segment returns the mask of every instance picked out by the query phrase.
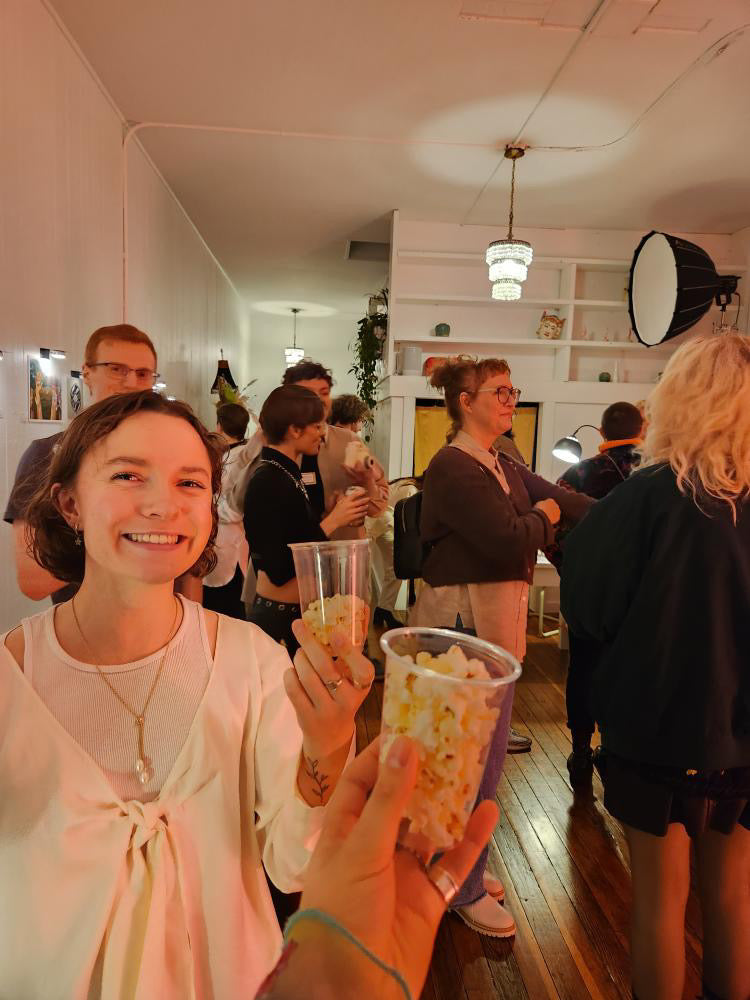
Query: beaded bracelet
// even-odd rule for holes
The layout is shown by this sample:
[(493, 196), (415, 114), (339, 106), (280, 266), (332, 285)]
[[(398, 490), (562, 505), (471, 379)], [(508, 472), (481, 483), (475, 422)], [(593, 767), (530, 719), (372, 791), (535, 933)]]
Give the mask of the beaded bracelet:
[(407, 983), (398, 971), (384, 962), (347, 929), (334, 918), (320, 909), (305, 909), (295, 913), (287, 920), (284, 931), (284, 942), (288, 941), (289, 935), (296, 924), (305, 920), (315, 921), (334, 930), (356, 947), (369, 959), (383, 971), (394, 979), (403, 992), (405, 1000), (413, 1000)]

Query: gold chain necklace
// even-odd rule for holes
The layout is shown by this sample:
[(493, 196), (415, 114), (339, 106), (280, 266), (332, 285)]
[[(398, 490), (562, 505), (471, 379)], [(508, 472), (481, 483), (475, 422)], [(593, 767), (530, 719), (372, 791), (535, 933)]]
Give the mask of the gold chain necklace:
[[(169, 644), (175, 633), (175, 627), (180, 607), (179, 598), (175, 598), (175, 612), (160, 663), (143, 707), (139, 713), (133, 709), (117, 691), (98, 663), (93, 664), (101, 678), (116, 698), (134, 719), (137, 728), (138, 754), (135, 766), (135, 772), (141, 784), (145, 786), (154, 777), (154, 770), (151, 759), (145, 756), (144, 741), (145, 716), (158, 681), (163, 669)], [(96, 655), (82, 630), (76, 611), (74, 598), (71, 603), (74, 619), (81, 638), (95, 660)]]

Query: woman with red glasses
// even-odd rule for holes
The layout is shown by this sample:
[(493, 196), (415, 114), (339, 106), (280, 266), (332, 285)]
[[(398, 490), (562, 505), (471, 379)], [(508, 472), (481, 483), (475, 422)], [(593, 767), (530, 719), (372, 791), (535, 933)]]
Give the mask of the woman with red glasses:
[[(430, 384), (445, 391), (446, 408), (453, 422), (446, 444), (433, 458), (425, 474), (420, 531), (427, 550), (423, 569), (424, 585), (409, 622), (416, 625), (472, 628), (480, 638), (499, 644), (521, 661), (525, 653), (528, 589), (533, 577), (537, 551), (552, 543), (561, 514), (574, 524), (584, 515), (591, 502), (589, 498), (558, 488), (493, 448), (493, 442), (510, 428), (520, 391), (512, 386), (508, 363), (499, 359), (446, 363), (433, 373)], [(513, 918), (501, 905), (505, 894), (501, 883), (484, 872), (488, 853), (484, 851), (453, 904), (468, 926), (492, 937), (510, 937), (516, 932)], [(512, 696), (507, 697), (495, 732), (478, 798), (494, 798), (508, 745)]]

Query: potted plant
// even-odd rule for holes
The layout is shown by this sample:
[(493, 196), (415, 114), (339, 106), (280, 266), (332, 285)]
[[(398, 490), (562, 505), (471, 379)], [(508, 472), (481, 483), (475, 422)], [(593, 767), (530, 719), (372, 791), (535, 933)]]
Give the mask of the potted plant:
[[(367, 313), (358, 323), (358, 329), (352, 345), (354, 354), (354, 363), (349, 370), (355, 377), (358, 395), (366, 404), (371, 413), (377, 404), (378, 363), (382, 360), (387, 331), (388, 290), (384, 288), (376, 295), (370, 296)], [(369, 430), (364, 437), (369, 440)], [(371, 427), (370, 419), (367, 427)]]

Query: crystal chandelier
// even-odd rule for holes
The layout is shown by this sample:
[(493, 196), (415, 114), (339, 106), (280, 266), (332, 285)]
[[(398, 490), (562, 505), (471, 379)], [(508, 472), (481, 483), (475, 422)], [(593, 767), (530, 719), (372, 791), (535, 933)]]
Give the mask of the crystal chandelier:
[(504, 156), (512, 161), (512, 167), (508, 234), (505, 239), (492, 242), (486, 252), (486, 260), (489, 270), (489, 279), (492, 283), (492, 299), (512, 302), (521, 298), (521, 283), (526, 280), (528, 269), (533, 257), (533, 250), (529, 242), (513, 239), (513, 230), (516, 160), (522, 157), (525, 151), (523, 147), (507, 145)]
[(296, 336), (297, 314), (303, 310), (297, 307), (291, 307), (290, 311), (293, 315), (293, 346), (284, 349), (286, 368), (292, 367), (304, 359), (304, 349), (297, 347)]

